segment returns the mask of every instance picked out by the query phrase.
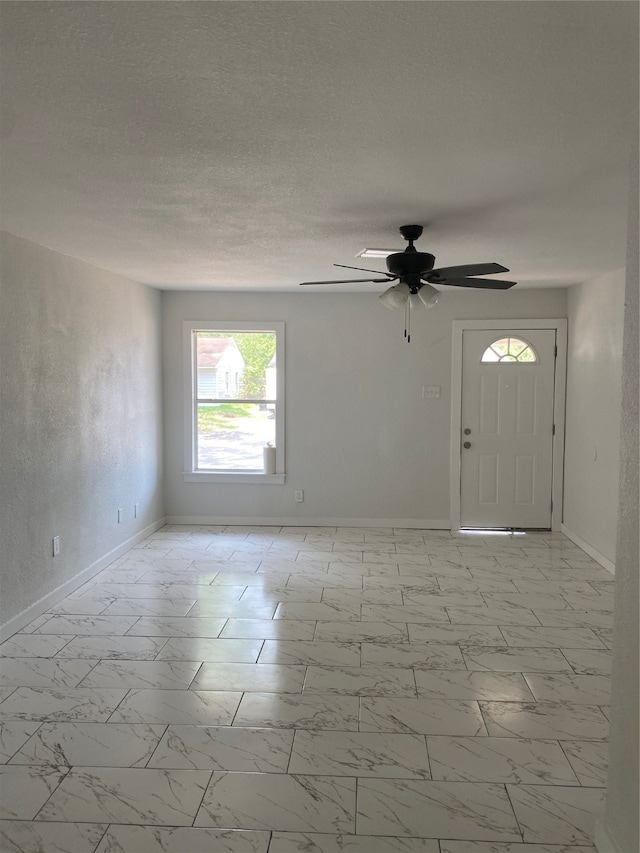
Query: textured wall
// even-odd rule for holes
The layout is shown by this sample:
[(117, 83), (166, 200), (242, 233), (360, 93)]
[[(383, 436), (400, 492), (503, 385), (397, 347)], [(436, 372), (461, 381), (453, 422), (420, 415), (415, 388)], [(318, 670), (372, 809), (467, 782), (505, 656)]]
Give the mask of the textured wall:
[[(162, 516), (161, 390), (160, 367), (160, 293), (3, 232), (0, 312), (1, 400), (1, 457), (0, 498), (2, 509), (1, 583), (3, 623)], [(60, 535), (61, 555), (52, 558), (52, 536)], [(133, 503), (140, 503), (139, 518), (133, 519)], [(117, 508), (124, 508), (123, 523), (117, 524)]]
[(623, 365), (619, 509), (616, 568), (614, 628), (614, 657), (611, 706), (610, 759), (605, 820), (600, 828), (604, 831), (598, 838), (598, 849), (603, 853), (636, 853), (640, 848), (638, 811), (640, 802), (639, 769), (639, 730), (638, 707), (640, 663), (639, 656), (639, 580), (640, 565), (639, 542), (639, 288), (638, 151), (637, 146), (632, 162), (626, 292), (625, 298), (624, 347), (625, 356)]
[[(411, 344), (403, 338), (403, 311), (387, 311), (373, 294), (251, 294), (163, 292), (163, 333), (164, 337), (166, 513), (169, 517), (313, 518), (424, 520), (449, 522), (449, 454), (451, 426), (451, 381), (452, 319), (566, 317), (566, 290), (516, 290), (507, 293), (483, 292), (445, 293), (436, 307), (413, 318)], [(280, 485), (193, 484), (183, 482), (183, 391), (182, 321), (214, 320), (281, 320), (285, 322), (286, 351), (286, 484)], [(441, 398), (422, 400), (422, 386), (441, 385)], [(305, 489), (305, 503), (294, 504), (293, 489)]]
[(567, 378), (567, 402), (564, 509), (563, 520), (566, 527), (608, 559), (614, 562), (617, 516), (618, 472), (625, 279), (624, 269), (569, 288), (568, 302), (569, 328)]

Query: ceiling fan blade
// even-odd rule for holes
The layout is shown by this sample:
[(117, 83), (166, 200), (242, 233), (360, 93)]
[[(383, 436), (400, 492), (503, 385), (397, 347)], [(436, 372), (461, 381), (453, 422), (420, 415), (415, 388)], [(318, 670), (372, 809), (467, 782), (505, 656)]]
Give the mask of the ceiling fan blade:
[(357, 283), (388, 283), (391, 279), (386, 278), (382, 279), (366, 279), (344, 280), (320, 281), (301, 282), (299, 286), (310, 285), (327, 285), (334, 284)]
[(449, 278), (437, 279), (434, 283), (440, 285), (502, 290), (508, 289), (514, 286), (518, 282), (510, 281), (506, 281), (494, 279), (472, 278)]
[(486, 263), (482, 264), (472, 264), (433, 269), (425, 277), (437, 279), (441, 279), (449, 277), (456, 277), (495, 274), (509, 271), (508, 268), (496, 263)]
[(335, 266), (344, 268), (357, 270), (366, 271), (374, 273), (378, 275), (385, 275), (393, 277), (392, 274), (382, 271), (374, 270), (352, 266), (345, 265), (339, 264), (332, 264)]

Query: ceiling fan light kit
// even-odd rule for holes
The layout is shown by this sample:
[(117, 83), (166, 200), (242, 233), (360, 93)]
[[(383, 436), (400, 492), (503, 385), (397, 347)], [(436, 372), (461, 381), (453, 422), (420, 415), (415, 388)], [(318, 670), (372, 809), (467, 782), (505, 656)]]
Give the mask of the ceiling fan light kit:
[[(387, 255), (387, 250), (377, 249), (365, 249), (359, 257), (386, 257), (387, 273), (341, 264), (335, 266), (374, 273), (377, 278), (328, 281), (301, 282), (302, 285), (339, 284), (362, 282), (375, 283), (396, 282), (379, 296), (382, 302), (387, 308), (405, 307), (406, 312), (416, 308), (430, 308), (438, 302), (441, 294), (432, 284), (449, 286), (501, 290), (505, 290), (514, 286), (516, 282), (476, 277), (510, 271), (505, 266), (495, 263), (470, 264), (434, 269), (435, 255), (418, 251), (413, 244), (423, 233), (423, 225), (406, 225), (399, 228), (401, 234), (408, 244), (403, 252), (393, 252)], [(405, 326), (405, 337), (410, 340)], [(384, 274), (388, 278), (378, 278)]]

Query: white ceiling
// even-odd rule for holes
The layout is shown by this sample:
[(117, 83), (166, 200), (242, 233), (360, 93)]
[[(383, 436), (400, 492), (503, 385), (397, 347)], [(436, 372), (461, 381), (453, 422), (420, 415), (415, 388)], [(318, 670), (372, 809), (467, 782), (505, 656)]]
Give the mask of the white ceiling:
[(354, 255), (365, 246), (405, 247), (396, 228), (411, 221), (427, 226), (417, 248), (436, 254), (436, 266), (491, 261), (503, 263), (522, 287), (566, 285), (624, 266), (629, 138), (637, 131), (630, 117), (637, 101), (638, 4), (629, 2), (260, 2), (2, 2), (2, 228), (54, 249), (161, 288), (294, 290), (300, 280), (342, 278), (331, 262), (384, 269), (384, 261), (363, 262)]

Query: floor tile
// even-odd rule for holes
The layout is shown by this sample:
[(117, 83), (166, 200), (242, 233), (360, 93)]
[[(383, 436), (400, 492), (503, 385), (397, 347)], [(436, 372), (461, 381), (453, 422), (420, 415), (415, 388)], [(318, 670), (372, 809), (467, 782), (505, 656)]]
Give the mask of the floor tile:
[(207, 725), (230, 725), (239, 703), (242, 693), (236, 692), (135, 689), (130, 691), (126, 697), (110, 717), (109, 722), (170, 724)]
[(408, 641), (407, 625), (394, 624), (383, 622), (372, 622), (364, 621), (359, 623), (351, 622), (317, 622), (314, 640), (334, 642), (386, 642), (395, 643)]
[(420, 734), (442, 734), (480, 736), (486, 735), (486, 729), (477, 703), (472, 701), (459, 701), (436, 699), (426, 702), (422, 699), (371, 697), (362, 697), (361, 702), (359, 731), (392, 732), (408, 732)]
[(274, 618), (279, 619), (338, 621), (360, 621), (360, 606), (352, 604), (333, 604), (326, 602), (314, 604), (305, 604), (293, 602), (278, 603)]
[(154, 726), (146, 724), (133, 725), (105, 723), (44, 723), (13, 757), (10, 764), (17, 764), (71, 766), (75, 765), (123, 767), (144, 766), (158, 743), (165, 729), (164, 725)]
[(328, 696), (262, 693), (244, 693), (233, 722), (233, 726), (252, 726), (282, 728), (295, 728), (311, 730), (322, 729), (336, 729), (344, 731), (358, 731), (358, 722), (359, 700), (357, 696)]
[(137, 622), (138, 616), (88, 616), (56, 615), (51, 617), (42, 627), (36, 630), (36, 634), (73, 635), (123, 635)]
[(611, 679), (606, 676), (596, 676), (567, 674), (525, 673), (524, 677), (536, 701), (563, 702), (571, 704), (579, 704), (598, 705), (609, 704), (611, 692)]
[(154, 824), (179, 826), (192, 824), (210, 776), (208, 771), (81, 767), (72, 768), (38, 815), (38, 819), (49, 820)]
[(85, 687), (114, 687), (119, 686), (131, 688), (150, 688), (185, 689), (189, 687), (195, 676), (200, 666), (200, 662), (168, 661), (138, 661), (106, 660), (99, 662), (83, 680), (80, 686)]
[(274, 639), (293, 640), (312, 640), (314, 635), (315, 622), (311, 621), (285, 620), (261, 620), (229, 618), (220, 634), (220, 638)]
[(0, 706), (0, 720), (67, 721), (105, 721), (127, 693), (127, 689), (69, 688), (60, 689), (19, 687)]
[(561, 745), (581, 785), (588, 787), (606, 787), (608, 763), (608, 743), (593, 741), (563, 741)]
[(430, 778), (428, 757), (424, 737), (411, 734), (372, 733), (367, 732), (297, 731), (295, 737), (288, 773), (336, 776), (391, 778)]
[(322, 592), (322, 602), (330, 604), (352, 604), (356, 605), (369, 604), (390, 604), (401, 605), (404, 603), (402, 593), (399, 589), (394, 591), (381, 589), (344, 589), (336, 590), (330, 587), (325, 587)]
[(34, 657), (51, 658), (63, 649), (72, 639), (68, 636), (51, 636), (28, 634), (16, 634), (0, 645), (0, 657)]
[(540, 624), (546, 627), (579, 627), (586, 628), (613, 627), (613, 620), (612, 613), (608, 611), (588, 610), (589, 611), (567, 610), (536, 610), (535, 615)]
[(213, 727), (172, 725), (168, 728), (147, 766), (161, 768), (218, 770), (222, 771), (283, 773), (287, 771), (294, 733), (284, 729)]
[(273, 618), (277, 606), (277, 602), (259, 602), (243, 599), (236, 602), (205, 600), (200, 600), (189, 610), (188, 615), (190, 619), (196, 617), (209, 617), (268, 619)]
[(612, 670), (612, 652), (609, 650), (604, 650), (588, 648), (563, 648), (562, 652), (565, 658), (567, 659), (575, 673), (581, 675), (606, 676), (610, 675)]
[(341, 643), (274, 640), (265, 640), (259, 659), (259, 663), (300, 664), (315, 664), (331, 666), (358, 666), (361, 660), (360, 645), (356, 643)]
[(436, 643), (498, 646), (507, 644), (498, 626), (442, 625), (431, 625), (409, 624), (408, 629), (411, 643)]
[(462, 652), (468, 670), (535, 672), (533, 671), (553, 672), (572, 671), (568, 661), (558, 649), (538, 648), (508, 648), (477, 646), (464, 646)]
[(183, 618), (177, 617), (140, 617), (134, 626), (128, 631), (127, 636), (163, 637), (207, 637), (214, 638), (218, 637), (226, 622), (226, 618), (188, 617)]
[(166, 638), (122, 636), (85, 636), (71, 639), (57, 654), (57, 658), (119, 659), (130, 660), (152, 660), (164, 646)]
[(443, 840), (440, 844), (441, 853), (595, 853), (595, 848), (591, 846), (571, 846), (547, 844), (540, 845), (535, 844), (491, 842)]
[(599, 740), (607, 737), (608, 729), (608, 722), (598, 707), (591, 705), (579, 705), (564, 703), (541, 702), (535, 703), (501, 702), (481, 702), (480, 706), (490, 737), (499, 737), (547, 738), (564, 740), (589, 739)]
[(259, 639), (226, 639), (196, 638), (190, 637), (188, 638), (170, 638), (161, 649), (157, 656), (156, 660), (212, 661), (243, 663), (256, 663), (264, 642)]
[(459, 647), (455, 645), (435, 644), (431, 645), (414, 643), (402, 644), (379, 644), (363, 643), (361, 647), (362, 662), (363, 666), (368, 664), (419, 669), (436, 669), (440, 670), (457, 669), (467, 670)]
[(306, 666), (273, 665), (268, 664), (217, 663), (203, 663), (192, 685), (192, 689), (198, 690), (215, 691), (219, 690), (284, 693), (301, 693), (306, 671)]
[(65, 777), (68, 768), (46, 767), (14, 766), (2, 765), (0, 769), (0, 819), (19, 819), (32, 820), (38, 812)]
[(27, 853), (33, 851), (40, 853), (94, 853), (95, 847), (107, 828), (107, 824), (71, 823), (56, 823), (6, 820), (0, 823), (0, 849), (5, 853)]
[(411, 669), (400, 669), (396, 667), (371, 666), (351, 667), (333, 667), (312, 665), (308, 668), (303, 690), (304, 694), (311, 693), (329, 694), (334, 693), (349, 695), (374, 696), (416, 696), (415, 680)]
[(500, 785), (457, 782), (453, 783), (428, 781), (363, 779), (358, 781), (358, 810), (357, 823), (359, 833), (370, 835), (401, 835), (446, 838), (469, 838), (477, 840), (516, 841), (522, 840), (505, 788)]
[(585, 628), (578, 628), (562, 627), (558, 628), (544, 627), (521, 627), (507, 626), (500, 629), (508, 645), (514, 647), (584, 649), (601, 649), (605, 646), (592, 629)]
[[(350, 853), (592, 853), (589, 823), (605, 782), (612, 636), (613, 577), (561, 534), (547, 531), (502, 537), (410, 529), (167, 524), (0, 645), (0, 761), (37, 792), (38, 818), (5, 821), (3, 842), (9, 851), (64, 853)], [(47, 773), (69, 774), (48, 800)], [(523, 843), (511, 801), (526, 832)]]
[(578, 781), (566, 756), (557, 741), (534, 740), (488, 737), (426, 737), (433, 780), (536, 784), (575, 785)]
[(335, 835), (315, 833), (293, 833), (273, 832), (270, 853), (439, 853), (437, 841), (433, 839), (419, 838), (398, 838), (377, 836), (347, 835)]
[(54, 688), (75, 687), (91, 670), (95, 663), (84, 660), (63, 660), (47, 658), (3, 658), (0, 668), (0, 685), (7, 685), (33, 687), (50, 687)]
[(0, 724), (0, 763), (7, 763), (12, 757), (40, 726), (40, 722), (33, 722), (13, 721)]
[(529, 843), (582, 844), (589, 844), (592, 838), (596, 819), (604, 812), (604, 789), (556, 786), (544, 786), (508, 785), (507, 787), (516, 816), (523, 833), (524, 841)]
[(196, 598), (168, 598), (152, 599), (136, 598), (132, 599), (120, 598), (113, 601), (102, 611), (103, 615), (166, 616), (185, 617), (196, 602)]
[(569, 605), (562, 595), (544, 594), (540, 592), (536, 593), (532, 592), (524, 594), (519, 593), (489, 592), (484, 592), (483, 597), (488, 607), (494, 608), (507, 607), (520, 607), (531, 610), (535, 609), (552, 610), (557, 609), (562, 610), (567, 609)]
[(111, 824), (95, 853), (154, 853), (267, 853), (269, 845), (269, 833), (262, 831), (243, 831), (185, 827), (161, 827), (117, 825)]
[(214, 772), (195, 822), (195, 826), (219, 826), (227, 828), (261, 829), (306, 832), (355, 832), (356, 779), (324, 776), (302, 776), (279, 774), (255, 774)]
[(518, 673), (456, 670), (424, 671), (416, 670), (415, 673), (418, 695), (429, 698), (470, 700), (521, 701), (533, 701), (534, 698), (522, 674)]
[[(519, 626), (526, 625), (539, 626), (541, 622), (532, 611), (522, 607), (516, 608), (501, 608), (496, 606), (483, 608), (477, 607), (450, 607), (446, 608), (452, 624), (463, 625), (515, 625)], [(563, 613), (566, 611), (547, 611), (554, 613)]]
[(320, 603), (323, 596), (323, 591), (321, 587), (315, 589), (301, 590), (291, 589), (285, 586), (277, 588), (273, 587), (268, 589), (263, 589), (256, 587), (247, 587), (239, 602), (250, 604), (254, 602), (258, 604), (279, 602)]
[(446, 609), (436, 604), (430, 605), (405, 605), (401, 606), (389, 605), (362, 605), (362, 621), (377, 622), (403, 623), (434, 624), (442, 623), (450, 624)]

